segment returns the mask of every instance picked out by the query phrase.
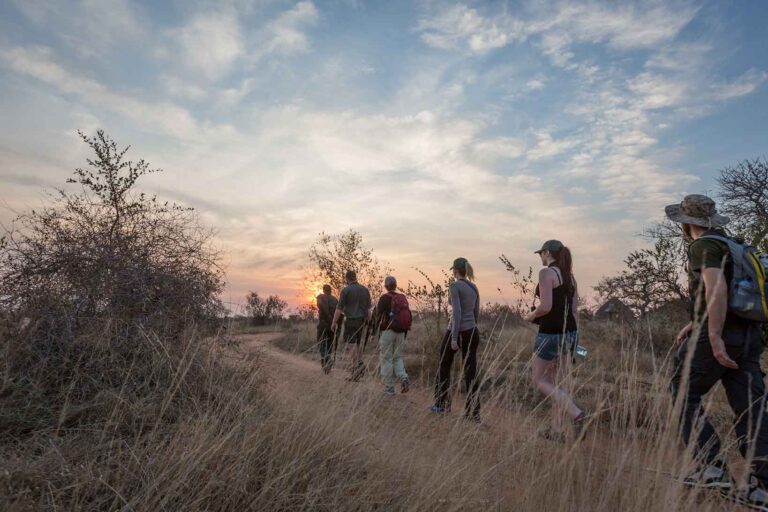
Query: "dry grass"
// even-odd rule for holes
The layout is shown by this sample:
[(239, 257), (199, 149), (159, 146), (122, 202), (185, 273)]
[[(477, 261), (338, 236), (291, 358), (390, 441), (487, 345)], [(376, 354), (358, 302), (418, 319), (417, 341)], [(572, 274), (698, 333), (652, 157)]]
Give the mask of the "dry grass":
[[(566, 511), (731, 510), (731, 506), (710, 493), (684, 490), (670, 475), (679, 473), (688, 459), (674, 436), (673, 410), (667, 391), (668, 363), (663, 354), (653, 354), (631, 333), (601, 323), (586, 327), (584, 343), (591, 348), (591, 357), (575, 366), (569, 382), (578, 401), (599, 414), (582, 442), (561, 444), (541, 439), (536, 432), (551, 424), (552, 410), (531, 389), (528, 380), (531, 332), (517, 327), (502, 330), (500, 325), (484, 327), (485, 342), (482, 355), (485, 428), (465, 423), (458, 413), (436, 418), (427, 412), (437, 339), (422, 324), (409, 336), (408, 365), (416, 383), (413, 394), (384, 398), (375, 377), (357, 386), (344, 382), (340, 371), (324, 379), (315, 360), (313, 326), (303, 323), (284, 333), (277, 344), (305, 356), (262, 354), (247, 343), (266, 336), (262, 333), (243, 337), (244, 344), (224, 346), (189, 334), (177, 351), (145, 361), (154, 371), (122, 367), (123, 386), (102, 390), (100, 399), (64, 405), (66, 393), (48, 401), (46, 418), (27, 423), (28, 429), (5, 429), (0, 454), (0, 510), (478, 510)], [(20, 376), (5, 372), (2, 404), (4, 419), (20, 408), (19, 389), (11, 389)], [(721, 427), (725, 418), (721, 396), (715, 396), (713, 407)], [(166, 375), (153, 384), (151, 375)], [(367, 349), (373, 365), (373, 345)], [(136, 374), (145, 385), (136, 387)]]

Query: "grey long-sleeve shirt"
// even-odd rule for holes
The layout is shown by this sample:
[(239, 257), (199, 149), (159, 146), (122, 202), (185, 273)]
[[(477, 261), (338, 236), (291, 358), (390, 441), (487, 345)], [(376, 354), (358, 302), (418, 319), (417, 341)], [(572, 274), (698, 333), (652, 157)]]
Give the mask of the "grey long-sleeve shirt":
[(465, 331), (476, 327), (480, 307), (479, 292), (475, 284), (465, 279), (460, 279), (450, 285), (449, 292), (449, 302), (452, 307), (451, 327), (450, 325), (452, 340), (458, 340), (459, 332)]

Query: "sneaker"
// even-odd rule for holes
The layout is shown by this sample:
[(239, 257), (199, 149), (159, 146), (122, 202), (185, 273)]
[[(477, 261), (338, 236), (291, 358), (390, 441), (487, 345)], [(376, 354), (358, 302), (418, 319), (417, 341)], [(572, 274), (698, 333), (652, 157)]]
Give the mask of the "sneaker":
[(702, 465), (696, 468), (682, 479), (683, 485), (690, 487), (727, 490), (731, 489), (732, 484), (722, 456), (713, 463)]
[(388, 386), (390, 387), (385, 387), (384, 392), (383, 390), (384, 395), (390, 396), (394, 396), (395, 394), (395, 388), (392, 386)]
[(443, 414), (447, 413), (447, 409), (445, 407), (434, 404), (431, 408), (430, 411), (433, 413), (439, 414)]
[(721, 488), (721, 495), (730, 500), (754, 510), (768, 512), (768, 492), (764, 486), (755, 477), (751, 475), (748, 487), (729, 492), (727, 488)]
[(401, 393), (407, 393), (409, 390), (409, 381), (408, 379), (404, 379), (400, 381), (401, 387)]

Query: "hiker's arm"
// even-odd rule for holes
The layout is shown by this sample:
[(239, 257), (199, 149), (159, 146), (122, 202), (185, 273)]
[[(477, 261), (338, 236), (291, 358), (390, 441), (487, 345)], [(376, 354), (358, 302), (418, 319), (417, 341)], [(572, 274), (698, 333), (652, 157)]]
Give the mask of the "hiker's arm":
[(579, 302), (578, 288), (576, 283), (574, 281), (574, 293), (572, 301), (571, 308), (574, 318), (578, 325), (579, 315), (579, 307), (578, 300)]
[(331, 330), (335, 332), (337, 329), (342, 314), (342, 310), (337, 308), (335, 311), (333, 319), (331, 326)]
[(457, 345), (459, 336), (459, 330), (461, 322), (461, 303), (457, 284), (453, 283), (449, 288), (451, 305), (452, 305), (452, 313), (451, 332), (452, 346)]
[(321, 295), (317, 295), (316, 302), (318, 310), (318, 315), (320, 319), (326, 318), (326, 319), (330, 316), (330, 312), (328, 311), (327, 304), (327, 300), (320, 300), (324, 297)]
[(370, 322), (372, 318), (373, 309), (370, 294), (369, 292), (367, 297), (366, 304), (366, 320)]
[(551, 311), (552, 305), (552, 280), (550, 274), (551, 273), (547, 267), (540, 270), (538, 284), (539, 288), (540, 302), (536, 309), (528, 315), (527, 315), (525, 319), (530, 322), (547, 314)]
[(712, 346), (713, 354), (720, 364), (728, 368), (738, 368), (738, 365), (728, 356), (722, 336), (722, 332), (726, 317), (728, 303), (726, 279), (722, 268), (703, 268), (702, 275), (705, 289), (707, 308), (707, 325), (709, 341)]
[(480, 308), (480, 301), (479, 292), (478, 292), (476, 301), (473, 312), (475, 320), (476, 324), (479, 320)]

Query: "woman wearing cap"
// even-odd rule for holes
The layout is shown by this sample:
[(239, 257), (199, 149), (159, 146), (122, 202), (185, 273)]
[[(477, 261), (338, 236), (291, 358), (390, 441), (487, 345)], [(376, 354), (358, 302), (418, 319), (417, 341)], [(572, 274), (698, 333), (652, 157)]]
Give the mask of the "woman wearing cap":
[(539, 325), (538, 333), (535, 338), (532, 368), (532, 378), (534, 386), (547, 397), (551, 397), (559, 406), (563, 408), (574, 423), (577, 433), (581, 431), (584, 419), (584, 412), (577, 406), (569, 395), (557, 384), (562, 368), (575, 351), (579, 339), (577, 327), (578, 303), (577, 284), (572, 272), (572, 259), (570, 250), (558, 240), (549, 240), (537, 251), (545, 267), (539, 273), (539, 280), (536, 290), (536, 296), (540, 298), (539, 305), (524, 319)]
[(435, 403), (430, 410), (436, 413), (446, 413), (450, 408), (451, 369), (455, 352), (461, 349), (463, 366), (464, 380), (467, 391), (467, 395), (464, 416), (477, 423), (480, 423), (479, 382), (477, 376), (477, 350), (480, 340), (477, 324), (480, 303), (478, 290), (474, 282), (474, 273), (472, 267), (465, 258), (457, 258), (451, 267), (455, 281), (449, 287), (449, 302), (452, 307), (452, 314), (448, 329), (443, 338), (439, 354), (439, 367), (435, 392)]

